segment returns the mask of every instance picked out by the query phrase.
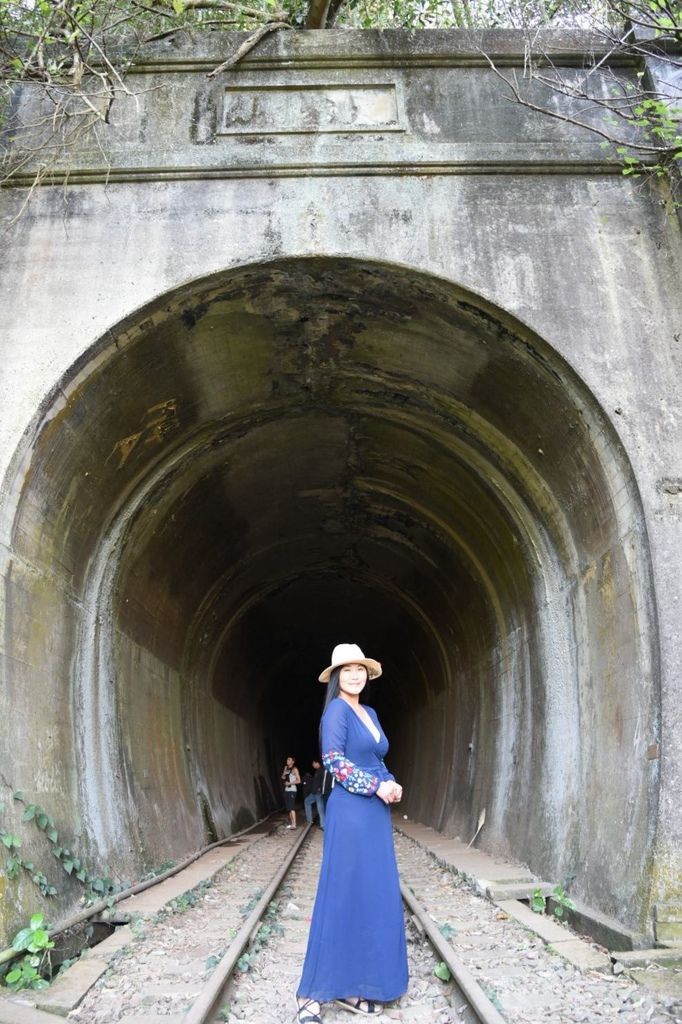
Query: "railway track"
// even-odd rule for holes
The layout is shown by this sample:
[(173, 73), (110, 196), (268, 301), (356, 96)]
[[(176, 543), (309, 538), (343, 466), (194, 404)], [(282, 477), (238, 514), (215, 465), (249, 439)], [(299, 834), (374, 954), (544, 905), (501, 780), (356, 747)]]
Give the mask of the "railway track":
[[(246, 839), (208, 882), (202, 882), (169, 902), (161, 911), (144, 916), (133, 913), (130, 923), (118, 931), (118, 951), (112, 952), (99, 978), (67, 1013), (72, 1024), (152, 1024), (199, 1024), (243, 1020), (259, 1024), (288, 1024), (295, 1020), (295, 990), (303, 959), (322, 850), (322, 835), (318, 829), (285, 830), (282, 822)], [(614, 1019), (623, 1024), (674, 1022), (678, 1017), (651, 998), (639, 999), (637, 987), (620, 978), (583, 976), (571, 966), (559, 965), (539, 940), (469, 889), (414, 841), (395, 835), (408, 931), (411, 988), (399, 1003), (385, 1008), (379, 1022), (404, 1021), (413, 1024), (515, 1024), (551, 1021), (555, 1024)], [(0, 999), (0, 1024), (33, 1024), (18, 1005)], [(349, 1024), (354, 1018), (332, 1005), (323, 1006), (323, 1024)], [(56, 994), (46, 991), (35, 1023), (50, 1024)], [(53, 1021), (64, 1020), (65, 1003)], [(96, 960), (98, 946), (90, 954)], [(67, 986), (70, 971), (62, 979)]]

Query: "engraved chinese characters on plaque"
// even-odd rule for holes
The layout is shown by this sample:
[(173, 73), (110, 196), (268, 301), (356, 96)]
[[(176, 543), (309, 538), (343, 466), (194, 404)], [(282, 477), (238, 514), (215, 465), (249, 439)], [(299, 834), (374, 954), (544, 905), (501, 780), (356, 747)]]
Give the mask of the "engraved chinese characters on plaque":
[(374, 85), (349, 85), (243, 86), (226, 88), (220, 134), (264, 134), (378, 132), (403, 130), (400, 119), (395, 83)]

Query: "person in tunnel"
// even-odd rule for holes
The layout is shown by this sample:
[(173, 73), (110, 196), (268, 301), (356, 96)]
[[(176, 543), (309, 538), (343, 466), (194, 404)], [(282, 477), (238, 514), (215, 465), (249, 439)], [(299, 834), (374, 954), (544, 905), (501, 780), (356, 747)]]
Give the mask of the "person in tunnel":
[(293, 756), (288, 756), (281, 774), (281, 778), (284, 784), (284, 793), (285, 807), (289, 817), (289, 824), (285, 827), (289, 829), (297, 827), (296, 812), (295, 808), (297, 793), (297, 787), (301, 782), (300, 775)]
[(325, 796), (323, 788), (327, 773), (318, 760), (314, 759), (312, 763), (312, 772), (304, 777), (304, 791), (306, 787), (306, 779), (308, 783), (303, 802), (306, 820), (310, 825), (313, 821), (313, 805), (316, 805), (320, 827), (324, 830), (325, 818)]
[(302, 976), (297, 993), (297, 1024), (320, 1024), (321, 1003), (332, 1001), (355, 1014), (378, 1017), (383, 1003), (395, 1000), (406, 991), (408, 982), (407, 955), (401, 895), (393, 841), (390, 806), (402, 798), (402, 789), (383, 763), (389, 745), (375, 711), (359, 701), (368, 679), (378, 678), (382, 672), (380, 663), (366, 657), (356, 644), (338, 644), (333, 650), (331, 664), (318, 678), (329, 685), (320, 726), (320, 737), (324, 766), (333, 773), (336, 782), (327, 802), (323, 856)]

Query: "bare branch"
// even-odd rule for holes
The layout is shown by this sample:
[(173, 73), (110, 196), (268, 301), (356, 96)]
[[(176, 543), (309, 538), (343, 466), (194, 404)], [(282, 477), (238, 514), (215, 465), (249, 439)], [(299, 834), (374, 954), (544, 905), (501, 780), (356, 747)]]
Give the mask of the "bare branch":
[[(586, 130), (599, 136), (613, 145), (622, 146), (634, 151), (659, 156), (667, 156), (670, 152), (670, 147), (665, 145), (657, 145), (652, 142), (642, 142), (617, 136), (611, 131), (604, 129), (597, 125), (585, 122), (572, 115), (548, 108), (533, 102), (523, 95), (519, 87), (515, 74), (512, 81), (500, 71), (488, 54), (483, 51), (478, 51), (484, 56), (491, 68), (497, 76), (509, 89), (515, 101), (526, 108), (563, 122)], [(592, 98), (585, 96), (592, 102)]]
[(184, 5), (185, 9), (202, 9), (227, 10), (245, 15), (254, 19), (263, 20), (265, 17), (270, 23), (283, 22), (287, 16), (285, 11), (268, 12), (237, 3), (234, 3), (229, 0), (184, 0)]
[(279, 30), (287, 30), (293, 27), (287, 22), (275, 22), (264, 25), (248, 37), (245, 41), (232, 56), (212, 71), (207, 74), (207, 78), (212, 79), (229, 68), (235, 65), (248, 53), (254, 49), (267, 34)]

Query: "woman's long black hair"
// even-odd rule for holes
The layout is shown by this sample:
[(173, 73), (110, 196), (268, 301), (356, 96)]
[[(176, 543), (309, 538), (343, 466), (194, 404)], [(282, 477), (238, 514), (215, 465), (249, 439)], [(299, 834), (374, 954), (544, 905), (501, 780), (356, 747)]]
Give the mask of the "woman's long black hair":
[(332, 670), (327, 686), (325, 698), (322, 710), (322, 717), (332, 700), (339, 696), (340, 689), (339, 684), (341, 665)]
[[(325, 752), (321, 750), (322, 746), (321, 724), (322, 718), (332, 700), (339, 696), (340, 690), (339, 683), (340, 673), (342, 666), (338, 666), (332, 670), (329, 681), (327, 685), (327, 690), (318, 729), (318, 741), (322, 756)], [(366, 675), (366, 685), (361, 694), (366, 695), (369, 682), (369, 671), (365, 665)]]

